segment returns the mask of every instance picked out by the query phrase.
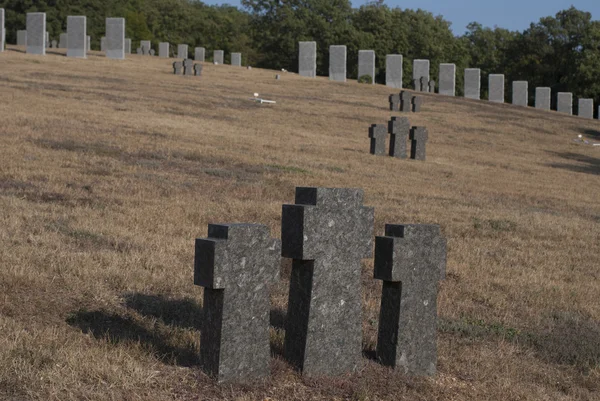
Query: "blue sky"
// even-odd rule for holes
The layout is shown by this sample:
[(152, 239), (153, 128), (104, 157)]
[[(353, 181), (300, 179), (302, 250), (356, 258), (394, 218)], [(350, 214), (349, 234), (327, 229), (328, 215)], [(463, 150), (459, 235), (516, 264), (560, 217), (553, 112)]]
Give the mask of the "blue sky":
[[(460, 35), (466, 31), (466, 25), (472, 21), (476, 21), (486, 26), (492, 27), (497, 26), (513, 30), (523, 30), (529, 27), (530, 22), (537, 22), (541, 17), (553, 16), (559, 11), (568, 8), (572, 5), (581, 10), (591, 12), (594, 20), (600, 19), (600, 0), (511, 0), (386, 0), (385, 3), (390, 7), (413, 8), (420, 8), (431, 12), (437, 15), (441, 14), (448, 20), (452, 22), (452, 28), (455, 34)], [(228, 4), (239, 6), (239, 0), (202, 0), (208, 4)], [(353, 6), (358, 7), (366, 3), (366, 0), (352, 0)]]

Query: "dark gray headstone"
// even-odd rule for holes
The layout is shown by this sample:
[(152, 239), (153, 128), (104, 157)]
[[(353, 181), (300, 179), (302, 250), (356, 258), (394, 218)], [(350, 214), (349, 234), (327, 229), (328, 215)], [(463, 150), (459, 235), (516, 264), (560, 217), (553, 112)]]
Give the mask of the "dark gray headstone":
[(418, 79), (413, 79), (413, 87), (415, 91), (421, 91), (421, 82), (420, 78)]
[(0, 52), (4, 52), (5, 48), (5, 40), (6, 42), (5, 33), (5, 10), (2, 8), (0, 8)]
[(590, 98), (591, 99), (584, 99), (580, 98), (578, 101), (578, 116), (589, 119), (593, 119), (593, 113), (594, 99)]
[(275, 78), (276, 80), (280, 80), (281, 77), (280, 74), (276, 74)]
[(183, 62), (179, 61), (177, 61), (172, 64), (173, 66), (174, 74), (177, 75), (182, 75), (183, 71)]
[(421, 110), (423, 102), (423, 98), (420, 96), (414, 96), (412, 99), (412, 111), (415, 112), (421, 112)]
[(67, 53), (67, 57), (86, 58), (87, 54), (86, 16), (67, 16)]
[(329, 80), (334, 81), (342, 82), (346, 82), (347, 56), (347, 50), (346, 46), (342, 45), (333, 45), (329, 47)]
[(189, 59), (185, 59), (183, 62), (184, 71), (184, 75), (194, 76), (194, 72), (193, 68), (194, 64), (193, 60)]
[(358, 78), (367, 75), (371, 77), (371, 83), (374, 84), (375, 82), (375, 50), (359, 50), (358, 57)]
[(256, 224), (238, 224), (216, 225), (210, 224), (208, 228), (208, 239), (196, 239), (195, 251), (194, 284), (204, 287), (204, 316), (201, 333), (200, 352), (201, 368), (220, 382), (242, 381), (270, 376), (270, 351), (269, 328), (270, 302), (269, 297), (270, 285), (278, 279), (281, 259), (281, 244), (279, 240), (271, 238), (268, 226)]
[(410, 126), (408, 118), (404, 117), (392, 117), (388, 124), (388, 130), (390, 134), (390, 142), (389, 155), (396, 158), (403, 159), (407, 159), (407, 143), (410, 132)]
[(386, 140), (388, 132), (388, 130), (386, 126), (382, 124), (373, 124), (369, 129), (370, 146), (370, 153), (374, 155), (385, 155)]
[(391, 94), (390, 96), (389, 94), (389, 99), (390, 111), (399, 111), (400, 109), (400, 94)]
[(573, 97), (572, 93), (568, 93), (562, 92), (557, 94), (557, 111), (563, 113), (570, 115), (574, 114), (573, 113)]
[[(419, 80), (421, 83), (421, 78), (425, 78), (425, 82), (428, 83), (430, 76), (430, 61), (425, 59), (417, 59), (413, 61), (413, 80)], [(415, 90), (420, 91), (426, 91), (427, 85), (424, 86), (420, 85), (420, 88), (415, 87)]]
[(428, 84), (428, 92), (433, 93), (435, 93), (436, 82), (434, 80), (430, 80)]
[(546, 110), (551, 110), (551, 88), (547, 87), (537, 87), (535, 93), (535, 108)]
[(205, 62), (205, 48), (203, 47), (196, 47), (195, 49), (194, 60), (198, 62)]
[(46, 54), (45, 38), (46, 26), (46, 13), (27, 13), (26, 19), (27, 35), (27, 42), (26, 53), (31, 54), (42, 55)]
[(362, 359), (362, 306), (361, 283), (361, 259), (372, 257), (374, 209), (363, 206), (363, 191), (358, 189), (328, 188), (296, 188), (295, 205), (284, 205), (282, 216), (282, 256), (293, 259), (284, 345), (284, 355), (289, 362), (308, 376), (339, 375), (355, 370)]
[(86, 36), (86, 43), (88, 53), (90, 50), (91, 52), (91, 36), (87, 35), (89, 36)]
[(411, 148), (411, 159), (424, 161), (426, 158), (426, 143), (428, 139), (428, 130), (424, 127), (412, 127), (410, 132)]
[(474, 68), (468, 68), (464, 70), (464, 97), (466, 98), (479, 100), (481, 96), (481, 73), (480, 69)]
[(149, 54), (151, 56), (155, 56), (155, 51), (154, 49), (150, 49)]
[(406, 91), (402, 91), (400, 94), (401, 101), (400, 110), (402, 112), (412, 112), (413, 110), (413, 97), (410, 93)]
[(143, 54), (142, 48), (141, 47), (136, 49), (136, 54), (141, 55)]
[(27, 45), (27, 31), (25, 30), (18, 30), (17, 33), (17, 46), (21, 46), (26, 47)]
[(395, 54), (387, 54), (386, 57), (386, 86), (394, 88), (402, 88), (403, 72), (403, 56)]
[(488, 100), (491, 102), (504, 103), (505, 99), (505, 78), (503, 74), (490, 74), (488, 78), (489, 79), (488, 94)]
[(125, 18), (106, 18), (106, 57), (112, 59), (125, 59)]
[(513, 81), (512, 86), (512, 104), (514, 105), (526, 107), (528, 106), (528, 81)]
[(203, 68), (202, 64), (194, 64), (194, 75), (197, 76), (201, 76)]
[(456, 68), (455, 64), (441, 63), (439, 69), (439, 80), (438, 84), (439, 86), (438, 93), (443, 95), (450, 96), (455, 96), (456, 82)]
[(300, 77), (301, 76), (313, 78), (316, 77), (316, 59), (317, 55), (316, 42), (312, 41), (310, 42), (299, 42), (299, 65), (298, 69)]
[(419, 375), (432, 375), (436, 374), (437, 356), (437, 296), (439, 279), (445, 277), (446, 253), (446, 241), (437, 225), (385, 225), (385, 236), (376, 238), (374, 269), (374, 278), (383, 281), (377, 348), (377, 357), (382, 364), (403, 370), (404, 374)]

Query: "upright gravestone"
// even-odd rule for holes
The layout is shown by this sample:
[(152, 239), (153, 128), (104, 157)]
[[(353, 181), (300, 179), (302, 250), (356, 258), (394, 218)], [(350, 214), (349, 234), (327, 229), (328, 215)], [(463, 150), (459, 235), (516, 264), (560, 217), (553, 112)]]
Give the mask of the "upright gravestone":
[(194, 64), (193, 60), (189, 59), (186, 59), (183, 61), (184, 75), (189, 76), (193, 76), (194, 74), (194, 70), (193, 68)]
[(572, 115), (573, 103), (573, 97), (572, 93), (566, 93), (562, 92), (557, 94), (557, 111), (563, 113), (570, 115)]
[(174, 74), (177, 75), (182, 75), (183, 66), (183, 62), (179, 61), (175, 61), (177, 62), (173, 62), (172, 67), (173, 65)]
[(300, 77), (301, 76), (313, 78), (316, 77), (316, 61), (317, 53), (316, 42), (312, 41), (310, 42), (299, 42), (299, 65), (298, 69)]
[(386, 56), (386, 86), (394, 88), (402, 88), (403, 72), (403, 55), (390, 54)]
[(347, 50), (346, 46), (342, 45), (331, 45), (329, 48), (329, 80), (334, 81), (342, 82), (346, 82), (346, 78), (347, 58)]
[(195, 49), (194, 60), (198, 62), (205, 62), (205, 48), (203, 47), (196, 47)]
[(420, 81), (419, 91), (426, 92), (428, 92), (429, 91), (428, 86), (429, 81), (428, 80), (426, 77), (421, 77), (419, 81)]
[(371, 78), (371, 84), (375, 83), (375, 50), (359, 50), (358, 57), (358, 78), (360, 79), (361, 77), (368, 76)]
[(374, 278), (383, 281), (377, 345), (377, 358), (384, 365), (403, 370), (404, 374), (419, 375), (432, 375), (436, 374), (437, 356), (437, 293), (439, 280), (445, 276), (446, 254), (446, 241), (437, 225), (389, 225), (385, 226), (385, 237), (376, 237), (374, 271)]
[(328, 188), (296, 188), (296, 205), (284, 205), (282, 213), (282, 256), (293, 259), (284, 345), (284, 353), (287, 360), (307, 376), (340, 375), (355, 370), (362, 359), (362, 306), (361, 283), (361, 259), (371, 257), (373, 242), (374, 209), (363, 206), (363, 191), (358, 189)]
[[(430, 61), (423, 59), (414, 59), (413, 62), (413, 81), (418, 79), (420, 84), (421, 78), (425, 78), (427, 83), (429, 82), (430, 76)], [(420, 87), (422, 85), (416, 85), (414, 90), (418, 91), (427, 90)]]
[(455, 96), (456, 78), (456, 68), (455, 64), (441, 63), (439, 69), (439, 94), (449, 96)]
[(593, 113), (594, 99), (584, 99), (580, 98), (578, 101), (578, 116), (589, 119), (593, 119)]
[(51, 43), (51, 48), (55, 49), (58, 48), (58, 44), (57, 40), (52, 40)]
[(194, 75), (197, 76), (201, 76), (203, 68), (202, 64), (194, 64)]
[(402, 91), (400, 94), (401, 101), (400, 110), (402, 112), (412, 112), (413, 110), (413, 97), (410, 93), (406, 91)]
[(106, 18), (106, 57), (113, 59), (125, 59), (125, 18)]
[(514, 105), (526, 107), (528, 106), (528, 81), (513, 81), (512, 86), (512, 104)]
[(424, 127), (412, 127), (410, 132), (411, 146), (411, 159), (424, 161), (426, 158), (426, 143), (428, 139), (428, 130)]
[(423, 98), (420, 96), (415, 96), (413, 97), (412, 98), (412, 111), (416, 113), (421, 111), (422, 106), (423, 102)]
[(106, 52), (106, 37), (101, 37), (100, 44), (101, 53), (102, 52)]
[(537, 87), (535, 93), (535, 108), (545, 110), (551, 110), (551, 88), (547, 87)]
[(479, 100), (481, 96), (481, 70), (476, 68), (468, 68), (464, 70), (464, 98)]
[(381, 124), (374, 124), (369, 128), (370, 148), (370, 154), (382, 156), (385, 155), (385, 151), (386, 141), (388, 131), (386, 126)]
[(231, 53), (231, 65), (241, 67), (242, 65), (242, 54), (240, 53)]
[(390, 96), (389, 94), (389, 99), (390, 111), (400, 111), (400, 106), (401, 102), (400, 98), (400, 94), (391, 94)]
[(504, 103), (505, 78), (503, 74), (489, 74), (489, 89), (488, 100), (491, 102)]
[(188, 57), (188, 45), (186, 44), (179, 44), (177, 47), (177, 58), (182, 59), (187, 59)]
[(5, 12), (3, 8), (0, 8), (0, 52), (4, 52), (5, 48)]
[(213, 55), (213, 62), (219, 64), (223, 64), (224, 62), (224, 51), (222, 50), (214, 50)]
[(85, 16), (68, 16), (67, 19), (67, 54), (66, 52), (67, 57), (86, 58), (87, 52), (86, 18)]
[(436, 82), (434, 80), (430, 80), (428, 84), (428, 92), (433, 93), (435, 93)]
[(131, 52), (132, 40), (130, 38), (126, 38), (125, 41), (125, 54), (131, 54)]
[(27, 13), (26, 19), (27, 35), (27, 42), (26, 53), (31, 54), (42, 55), (46, 54), (45, 38), (46, 26), (46, 13)]
[[(50, 47), (50, 40), (49, 33), (47, 30), (45, 33), (45, 47), (48, 48)], [(1, 36), (1, 32), (0, 34)]]
[(88, 52), (91, 51), (91, 38), (88, 34), (88, 36), (86, 36), (86, 47)]
[(170, 44), (167, 42), (160, 42), (159, 45), (159, 57), (162, 58), (169, 58), (169, 56)]
[(155, 51), (154, 49), (150, 49), (149, 54), (151, 56), (155, 56)]
[(270, 286), (278, 279), (280, 266), (281, 242), (270, 237), (269, 227), (257, 224), (238, 224), (216, 225), (210, 224), (208, 228), (208, 239), (196, 239), (194, 270), (194, 284), (204, 287), (203, 316), (200, 347), (200, 366), (210, 375), (217, 378), (218, 382), (241, 381), (267, 377), (270, 373), (270, 338), (269, 334), (270, 306)]
[(388, 130), (390, 134), (390, 142), (389, 155), (396, 158), (403, 159), (407, 159), (407, 142), (410, 131), (410, 126), (408, 118), (404, 117), (392, 117), (388, 124)]
[(149, 40), (144, 40), (140, 41), (140, 47), (142, 50), (142, 54), (145, 55), (149, 55), (151, 47), (151, 41)]
[(63, 49), (67, 49), (68, 47), (68, 33), (61, 33), (59, 36), (59, 48)]
[(27, 47), (27, 31), (25, 30), (18, 30), (17, 33), (17, 46)]

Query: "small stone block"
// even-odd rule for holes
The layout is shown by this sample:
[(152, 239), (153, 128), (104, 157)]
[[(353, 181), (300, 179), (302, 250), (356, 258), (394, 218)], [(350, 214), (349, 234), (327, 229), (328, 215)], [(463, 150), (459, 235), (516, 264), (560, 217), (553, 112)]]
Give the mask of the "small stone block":
[(388, 124), (388, 129), (390, 136), (390, 142), (389, 155), (396, 158), (403, 159), (407, 159), (407, 142), (410, 131), (410, 126), (408, 118), (404, 117), (392, 117)]
[(385, 155), (385, 148), (387, 135), (388, 131), (386, 126), (382, 124), (373, 124), (369, 129), (370, 146), (370, 153), (374, 155)]
[(184, 71), (184, 75), (189, 76), (193, 76), (194, 74), (194, 64), (193, 60), (189, 59), (185, 59), (183, 62)]
[(424, 127), (412, 127), (410, 132), (411, 148), (411, 159), (424, 161), (426, 157), (426, 143), (428, 139), (428, 130)]
[(399, 111), (400, 109), (400, 95), (398, 94), (393, 94), (389, 95), (389, 101), (390, 111)]
[(413, 104), (412, 106), (413, 97), (410, 93), (406, 91), (402, 91), (400, 94), (401, 103), (400, 106), (400, 111), (403, 112), (412, 112), (413, 110)]

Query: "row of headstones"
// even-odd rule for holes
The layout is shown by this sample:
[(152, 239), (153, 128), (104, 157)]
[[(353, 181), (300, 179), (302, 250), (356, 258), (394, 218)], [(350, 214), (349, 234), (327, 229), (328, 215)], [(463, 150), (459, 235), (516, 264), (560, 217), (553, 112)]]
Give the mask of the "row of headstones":
[(423, 104), (423, 98), (420, 96), (414, 96), (406, 91), (402, 91), (398, 94), (390, 94), (389, 99), (390, 111), (413, 112), (420, 112)]
[[(356, 370), (362, 359), (362, 320), (361, 259), (373, 257), (374, 208), (363, 206), (363, 191), (359, 189), (327, 188), (296, 188), (295, 205), (282, 205), (281, 240), (271, 238), (268, 226), (258, 224), (208, 225), (208, 238), (195, 240), (194, 284), (204, 287), (203, 316), (201, 328), (200, 363), (203, 370), (221, 382), (249, 380), (268, 376), (270, 372), (270, 339), (269, 334), (270, 286), (278, 280), (282, 257), (292, 259), (287, 315), (285, 322), (284, 356), (291, 365), (307, 376), (340, 375)], [(445, 278), (446, 260), (446, 241), (437, 225), (385, 225), (385, 236), (375, 237), (373, 278), (383, 281), (377, 343), (377, 358), (381, 363), (414, 375), (432, 375), (436, 373), (437, 295), (439, 281)]]
[(197, 76), (201, 76), (202, 71), (203, 67), (202, 64), (194, 63), (194, 61), (190, 59), (186, 59), (182, 61), (177, 61), (173, 63), (173, 68), (175, 76), (176, 75)]
[(408, 118), (404, 117), (393, 117), (387, 124), (374, 124), (369, 128), (370, 148), (370, 153), (374, 155), (378, 155), (382, 156), (386, 154), (386, 149), (387, 135), (390, 134), (389, 149), (387, 153), (389, 156), (401, 159), (407, 159), (407, 140), (410, 139), (411, 143), (411, 149), (410, 158), (424, 161), (426, 157), (426, 143), (428, 139), (428, 130), (424, 127), (411, 127)]
[[(148, 55), (155, 55), (154, 49), (152, 49), (150, 41), (141, 41), (140, 46), (137, 50), (137, 54)], [(170, 58), (170, 43), (166, 42), (160, 42), (158, 48), (158, 56), (161, 58)], [(179, 44), (177, 47), (177, 51), (176, 58), (183, 59), (188, 59), (189, 47), (187, 44)], [(205, 62), (206, 49), (203, 47), (196, 47), (194, 50), (194, 60), (198, 62)], [(213, 64), (224, 64), (224, 50), (213, 50)], [(242, 53), (236, 52), (232, 52), (230, 61), (232, 66), (242, 66)]]

